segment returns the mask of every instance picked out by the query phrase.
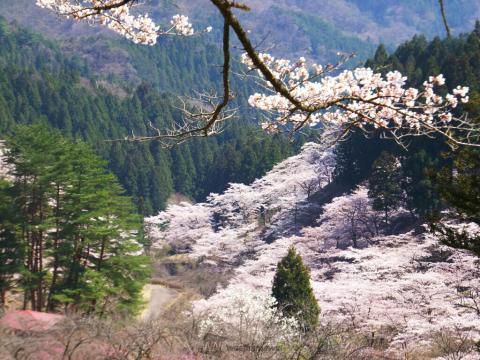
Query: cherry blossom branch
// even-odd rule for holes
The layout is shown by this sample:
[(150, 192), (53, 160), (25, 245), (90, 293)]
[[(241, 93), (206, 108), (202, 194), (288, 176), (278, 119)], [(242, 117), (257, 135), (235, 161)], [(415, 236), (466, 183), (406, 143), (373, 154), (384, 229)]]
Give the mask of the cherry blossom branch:
[[(365, 68), (360, 68), (353, 71), (344, 71), (336, 76), (317, 76), (323, 69), (318, 65), (313, 64), (314, 74), (305, 66), (305, 59), (301, 58), (293, 65), (287, 60), (274, 58), (267, 54), (259, 54), (278, 82), (295, 98), (295, 102), (288, 101), (267, 79), (262, 78), (262, 72), (256, 68), (259, 77), (266, 83), (267, 93), (258, 93), (251, 96), (249, 100), (250, 105), (271, 114), (261, 126), (268, 131), (275, 132), (284, 129), (297, 131), (305, 126), (323, 126), (333, 124), (339, 127), (349, 127), (353, 122), (360, 130), (365, 130), (365, 125), (371, 125), (376, 129), (384, 130), (399, 142), (407, 136), (431, 135), (435, 133), (446, 137), (451, 146), (467, 145), (479, 146), (480, 128), (466, 117), (456, 118), (451, 114), (459, 103), (469, 102), (468, 87), (458, 87), (444, 97), (435, 93), (435, 89), (444, 85), (446, 81), (442, 75), (431, 77), (423, 85), (423, 91), (405, 87), (407, 79), (397, 71), (392, 71), (383, 76)], [(242, 60), (251, 69), (255, 69), (255, 65), (247, 55)]]
[[(159, 36), (166, 35), (175, 35), (190, 36), (194, 34), (194, 29), (186, 16), (180, 15), (174, 15), (170, 23), (170, 27), (166, 30), (161, 30), (148, 15), (131, 15), (130, 10), (139, 0), (37, 0), (36, 5), (53, 11), (59, 15), (77, 20), (83, 20), (104, 25), (135, 43), (147, 45), (155, 45)], [(205, 31), (212, 31), (209, 26)]]
[[(468, 102), (468, 87), (457, 87), (452, 93), (442, 97), (434, 92), (434, 87), (445, 85), (445, 80), (442, 75), (432, 77), (422, 85), (424, 90), (405, 88), (407, 78), (396, 71), (389, 72), (385, 77), (369, 69), (361, 68), (351, 71), (344, 71), (335, 76), (326, 75), (339, 68), (342, 62), (324, 67), (314, 64), (307, 68), (305, 59), (301, 58), (295, 63), (282, 59), (275, 59), (271, 55), (258, 52), (233, 11), (237, 10), (250, 11), (249, 7), (245, 4), (229, 0), (210, 0), (211, 4), (217, 8), (224, 20), (223, 37), (223, 94), (220, 100), (216, 95), (202, 94), (194, 103), (200, 103), (200, 111), (196, 113), (183, 103), (184, 123), (175, 125), (172, 129), (163, 132), (151, 125), (154, 135), (141, 137), (133, 135), (125, 139), (132, 141), (161, 140), (181, 142), (191, 137), (214, 135), (221, 131), (220, 124), (233, 117), (234, 111), (226, 109), (232, 97), (229, 84), (230, 64), (230, 29), (232, 29), (245, 51), (242, 61), (250, 70), (257, 73), (256, 80), (261, 83), (266, 93), (257, 93), (249, 97), (249, 105), (268, 113), (268, 120), (263, 122), (262, 128), (272, 132), (286, 129), (292, 134), (306, 127), (336, 128), (343, 135), (355, 127), (367, 133), (369, 126), (383, 131), (402, 144), (404, 138), (412, 136), (432, 136), (437, 134), (445, 137), (451, 146), (467, 145), (479, 146), (480, 128), (466, 117), (456, 118), (451, 114), (460, 102)], [(173, 16), (170, 29), (162, 32), (147, 15), (137, 16), (130, 15), (129, 8), (137, 1), (133, 0), (37, 0), (38, 5), (54, 11), (59, 14), (81, 20), (88, 18), (105, 25), (137, 43), (153, 45), (159, 35), (170, 34), (191, 35), (195, 32), (187, 17), (180, 15)], [(448, 34), (449, 30), (443, 0), (439, 0), (443, 18)]]

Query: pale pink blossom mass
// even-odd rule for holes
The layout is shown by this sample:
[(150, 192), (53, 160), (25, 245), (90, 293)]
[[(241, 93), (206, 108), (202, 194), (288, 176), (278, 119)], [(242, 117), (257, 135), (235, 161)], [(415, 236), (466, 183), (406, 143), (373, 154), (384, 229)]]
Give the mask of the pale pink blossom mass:
[[(329, 184), (326, 177), (318, 178), (317, 166), (332, 157), (331, 151), (325, 151), (317, 144), (307, 143), (299, 154), (291, 157), (276, 166), (262, 178), (250, 185), (234, 184), (223, 194), (212, 194), (205, 203), (171, 206), (157, 216), (145, 219), (148, 235), (155, 249), (168, 245), (183, 249), (187, 256), (224, 270), (233, 270), (229, 283), (210, 298), (194, 302), (194, 312), (199, 316), (203, 313), (211, 314), (203, 322), (204, 329), (219, 335), (240, 327), (235, 325), (246, 319), (262, 328), (261, 324), (279, 324), (275, 313), (269, 310), (272, 282), (278, 261), (286, 254), (290, 246), (294, 245), (310, 270), (312, 287), (320, 306), (322, 323), (354, 323), (357, 329), (378, 334), (386, 327), (394, 329), (388, 349), (397, 355), (406, 346), (412, 350), (431, 346), (431, 335), (439, 331), (453, 331), (475, 340), (480, 340), (478, 313), (457, 304), (475, 300), (463, 298), (458, 288), (480, 289), (478, 274), (478, 258), (467, 251), (448, 248), (435, 235), (424, 233), (419, 235), (412, 231), (395, 235), (385, 234), (380, 224), (382, 215), (372, 209), (372, 201), (365, 186), (360, 186), (348, 194), (338, 196), (326, 203), (315, 221), (310, 226), (295, 230), (295, 220), (316, 209), (298, 183), (318, 180), (321, 188)], [(476, 224), (448, 225), (477, 235), (480, 230)], [(392, 213), (392, 219), (410, 216), (408, 211), (401, 208)], [(353, 247), (352, 236), (355, 231), (359, 248)], [(296, 328), (287, 322), (288, 335)], [(435, 254), (444, 255), (444, 259), (434, 259)], [(263, 205), (265, 217), (258, 211)]]

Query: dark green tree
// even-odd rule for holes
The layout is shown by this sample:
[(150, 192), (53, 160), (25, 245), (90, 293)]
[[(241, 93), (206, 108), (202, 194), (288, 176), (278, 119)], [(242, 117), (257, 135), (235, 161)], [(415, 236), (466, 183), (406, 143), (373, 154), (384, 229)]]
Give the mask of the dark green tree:
[(381, 67), (385, 66), (385, 64), (388, 58), (388, 53), (384, 45), (380, 44), (377, 49), (374, 56), (373, 60), (368, 60), (366, 63), (366, 67), (375, 68), (378, 70), (382, 70)]
[(435, 179), (432, 175), (439, 167), (440, 159), (429, 154), (423, 149), (418, 150), (420, 151), (409, 153), (402, 163), (402, 187), (405, 192), (405, 201), (407, 209), (411, 212), (412, 216), (423, 219), (429, 216), (439, 210), (442, 204), (441, 198), (437, 188), (437, 183)]
[[(477, 148), (461, 148), (454, 156), (453, 166), (444, 168), (436, 177), (439, 187), (440, 193), (449, 206), (456, 210), (459, 217), (464, 221), (480, 224), (480, 150)], [(457, 248), (465, 249), (471, 251), (480, 257), (480, 236), (470, 234), (466, 231), (455, 231), (438, 223), (433, 226), (434, 229), (442, 234), (444, 242), (448, 245)], [(480, 120), (480, 96), (475, 95), (469, 105), (469, 109), (472, 115), (476, 117)]]
[(313, 293), (310, 283), (310, 277), (308, 268), (304, 265), (301, 257), (293, 246), (290, 247), (286, 256), (278, 263), (272, 287), (272, 294), (277, 301), (277, 306), (286, 316), (295, 317), (306, 331), (311, 330), (317, 325), (320, 311), (318, 303)]
[(402, 176), (400, 163), (396, 157), (386, 152), (383, 152), (378, 159), (374, 162), (372, 172), (368, 181), (369, 189), (368, 193), (369, 197), (373, 199), (373, 209), (377, 211), (383, 211), (385, 221), (388, 225), (390, 212), (398, 207), (401, 203), (403, 192), (401, 186), (401, 182)]
[[(142, 225), (130, 198), (124, 196), (124, 191), (115, 178), (106, 168), (106, 162), (97, 156), (91, 148), (84, 143), (69, 140), (56, 131), (42, 125), (20, 126), (6, 144), (8, 150), (8, 160), (14, 169), (15, 177), (12, 184), (1, 188), (0, 195), (16, 214), (13, 220), (9, 220), (11, 211), (2, 211), (0, 226), (0, 242), (4, 242), (4, 250), (0, 255), (11, 256), (12, 241), (16, 241), (18, 249), (25, 249), (25, 253), (19, 254), (21, 264), (25, 264), (24, 268), (18, 270), (20, 287), (24, 290), (24, 308), (31, 308), (38, 311), (53, 311), (60, 306), (84, 312), (106, 313), (120, 310), (126, 313), (135, 313), (139, 308), (142, 287), (148, 277), (149, 267), (148, 258), (142, 255), (141, 240), (139, 236)], [(11, 260), (4, 263), (11, 266)], [(8, 201), (7, 193), (12, 200)]]

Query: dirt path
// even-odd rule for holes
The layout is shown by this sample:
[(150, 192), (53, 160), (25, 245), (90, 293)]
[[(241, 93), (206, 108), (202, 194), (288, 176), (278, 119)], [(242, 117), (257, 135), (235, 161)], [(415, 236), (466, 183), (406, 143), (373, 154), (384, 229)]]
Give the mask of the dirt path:
[(180, 294), (179, 291), (166, 287), (162, 285), (153, 284), (149, 284), (144, 287), (143, 294), (145, 300), (148, 304), (140, 316), (144, 319), (154, 318), (158, 316), (169, 307)]

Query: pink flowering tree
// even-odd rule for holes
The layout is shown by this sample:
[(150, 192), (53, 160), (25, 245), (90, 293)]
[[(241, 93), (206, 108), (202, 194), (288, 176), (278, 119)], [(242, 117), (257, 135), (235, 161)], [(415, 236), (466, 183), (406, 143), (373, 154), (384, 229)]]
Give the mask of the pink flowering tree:
[(381, 234), (381, 217), (378, 212), (374, 211), (372, 207), (372, 201), (368, 196), (368, 189), (364, 186), (360, 186), (348, 195), (343, 195), (335, 198), (329, 203), (324, 206), (322, 214), (318, 221), (320, 226), (302, 229), (303, 237), (309, 241), (322, 247), (340, 247), (353, 245), (354, 249), (358, 247), (360, 242), (365, 242)]
[[(266, 113), (261, 126), (269, 132), (286, 131), (293, 133), (305, 127), (320, 127), (323, 135), (328, 135), (334, 140), (339, 139), (354, 128), (367, 132), (378, 131), (402, 144), (404, 137), (442, 135), (452, 146), (465, 145), (479, 146), (478, 139), (480, 128), (465, 117), (454, 117), (454, 110), (458, 104), (468, 102), (468, 88), (459, 86), (450, 94), (444, 96), (437, 94), (437, 89), (446, 83), (443, 75), (439, 74), (430, 77), (420, 89), (406, 87), (407, 78), (397, 71), (389, 72), (384, 76), (368, 68), (360, 68), (338, 72), (343, 60), (336, 65), (308, 64), (303, 57), (295, 61), (274, 58), (271, 54), (258, 52), (249, 35), (237, 17), (239, 11), (247, 12), (251, 10), (246, 4), (232, 0), (210, 0), (210, 4), (217, 9), (223, 20), (223, 89), (221, 94), (203, 94), (194, 102), (198, 110), (192, 111), (186, 101), (184, 108), (184, 122), (169, 130), (152, 127), (153, 135), (128, 137), (129, 140), (139, 141), (155, 139), (170, 142), (179, 142), (192, 137), (207, 136), (220, 132), (223, 122), (233, 118), (236, 112), (228, 106), (233, 96), (230, 85), (231, 61), (231, 31), (235, 34), (244, 50), (241, 60), (246, 67), (246, 75), (255, 77), (264, 90), (251, 95), (248, 100), (249, 105)], [(138, 44), (154, 45), (159, 36), (172, 35), (191, 36), (197, 33), (187, 17), (182, 15), (175, 15), (167, 26), (160, 27), (147, 14), (135, 15), (130, 10), (140, 2), (136, 0), (37, 0), (37, 5), (51, 10), (62, 16), (104, 25)], [(448, 35), (450, 34), (442, 0), (438, 0)], [(200, 32), (208, 32), (212, 27), (208, 27)]]
[(268, 294), (247, 289), (243, 286), (231, 286), (213, 296), (207, 300), (203, 299), (195, 302), (193, 307), (192, 316), (197, 319), (198, 329), (198, 335), (207, 342), (209, 338), (222, 339), (234, 347), (247, 348), (254, 352), (261, 351), (266, 348), (275, 353), (288, 343), (298, 339), (301, 332), (299, 325), (296, 319), (292, 317), (285, 317), (277, 307), (276, 299)]

